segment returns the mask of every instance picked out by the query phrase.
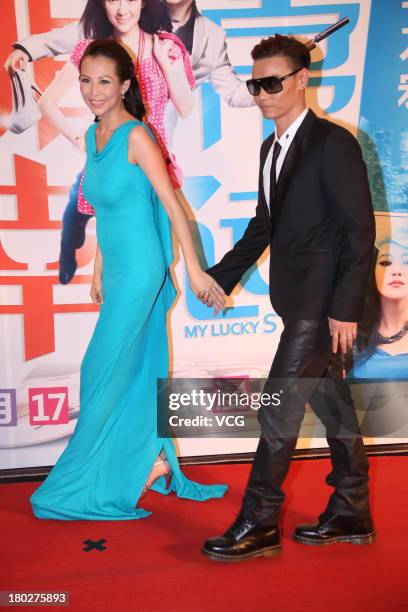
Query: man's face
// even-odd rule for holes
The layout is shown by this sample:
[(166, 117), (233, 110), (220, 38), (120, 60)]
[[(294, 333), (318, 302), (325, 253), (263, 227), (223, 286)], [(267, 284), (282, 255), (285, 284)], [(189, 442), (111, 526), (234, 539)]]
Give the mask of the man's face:
[[(262, 87), (258, 96), (254, 96), (254, 100), (261, 110), (264, 117), (268, 119), (272, 119), (276, 120), (289, 114), (291, 110), (304, 101), (304, 91), (307, 84), (308, 76), (308, 70), (304, 68), (292, 76), (282, 82), (283, 90), (277, 93), (267, 94)], [(293, 66), (287, 58), (280, 56), (260, 59), (255, 61), (253, 66), (252, 75), (255, 79), (271, 76), (282, 77), (294, 71), (299, 66)]]

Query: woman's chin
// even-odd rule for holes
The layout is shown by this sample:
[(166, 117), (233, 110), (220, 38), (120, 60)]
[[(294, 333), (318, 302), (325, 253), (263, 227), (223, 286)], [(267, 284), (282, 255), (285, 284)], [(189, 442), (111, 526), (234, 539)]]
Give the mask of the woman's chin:
[(100, 116), (105, 112), (106, 112), (106, 105), (98, 105), (88, 104), (88, 106), (93, 114)]
[(137, 27), (138, 27), (138, 22), (136, 21), (137, 22), (131, 21), (133, 22), (127, 22), (126, 24), (114, 23), (113, 25), (115, 30), (118, 35), (126, 35)]
[(396, 292), (392, 294), (386, 293), (380, 293), (380, 297), (384, 300), (386, 300), (390, 302), (394, 302), (403, 300), (403, 301), (407, 300), (408, 302), (408, 295), (406, 291), (406, 289), (404, 292), (398, 293)]

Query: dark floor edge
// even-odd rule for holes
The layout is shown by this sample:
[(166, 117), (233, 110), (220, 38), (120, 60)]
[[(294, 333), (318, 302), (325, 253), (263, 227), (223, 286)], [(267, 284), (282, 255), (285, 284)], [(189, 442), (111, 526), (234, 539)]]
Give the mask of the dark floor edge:
[[(235, 453), (226, 455), (209, 455), (180, 457), (179, 461), (181, 466), (196, 465), (206, 465), (248, 463), (252, 462), (255, 453)], [(53, 467), (51, 466), (40, 466), (42, 467), (20, 468), (0, 470), (0, 484), (34, 481), (39, 481), (44, 480)], [(397, 444), (366, 445), (366, 451), (369, 456), (399, 456), (408, 455), (408, 443), (400, 443)], [(296, 450), (293, 457), (294, 460), (306, 460), (327, 458), (330, 456), (328, 448), (324, 447), (323, 448), (303, 449)]]

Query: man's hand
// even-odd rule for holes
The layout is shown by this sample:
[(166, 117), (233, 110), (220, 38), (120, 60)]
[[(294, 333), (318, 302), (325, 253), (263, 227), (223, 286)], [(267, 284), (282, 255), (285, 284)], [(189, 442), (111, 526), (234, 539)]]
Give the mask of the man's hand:
[(23, 50), (19, 49), (14, 49), (10, 54), (6, 60), (4, 64), (4, 69), (8, 72), (12, 74), (19, 69), (26, 70), (29, 60), (29, 56)]
[(330, 332), (332, 339), (332, 349), (333, 353), (337, 353), (339, 343), (343, 354), (347, 353), (347, 349), (351, 349), (356, 338), (357, 332), (357, 322), (345, 322), (336, 320), (328, 317)]

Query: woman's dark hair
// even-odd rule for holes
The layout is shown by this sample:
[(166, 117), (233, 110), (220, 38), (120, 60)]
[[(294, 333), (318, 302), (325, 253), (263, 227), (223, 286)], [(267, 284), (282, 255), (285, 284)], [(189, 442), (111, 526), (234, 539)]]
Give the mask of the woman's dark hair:
[(276, 34), (275, 35), (263, 40), (253, 48), (251, 54), (253, 61), (278, 56), (284, 57), (290, 62), (293, 69), (301, 68), (309, 68), (311, 60), (309, 49), (300, 41), (293, 37)]
[[(113, 26), (107, 16), (104, 4), (104, 0), (88, 0), (87, 4), (81, 17), (80, 22), (83, 26), (85, 38), (105, 38), (113, 35)], [(144, 0), (139, 21), (139, 25), (146, 33), (156, 33), (160, 30), (172, 32), (172, 25), (171, 21), (165, 0)]]
[[(134, 71), (134, 67), (132, 59), (122, 45), (108, 37), (107, 39), (97, 39), (91, 42), (87, 47), (80, 61), (80, 68), (83, 61), (86, 57), (104, 57), (110, 59), (115, 62), (115, 71), (121, 83), (130, 79), (130, 86), (125, 94), (123, 102), (126, 109), (129, 113), (138, 119), (142, 120), (146, 112), (142, 99), (138, 83)], [(95, 121), (99, 120), (96, 116)]]

